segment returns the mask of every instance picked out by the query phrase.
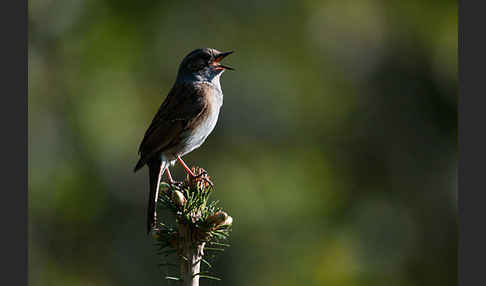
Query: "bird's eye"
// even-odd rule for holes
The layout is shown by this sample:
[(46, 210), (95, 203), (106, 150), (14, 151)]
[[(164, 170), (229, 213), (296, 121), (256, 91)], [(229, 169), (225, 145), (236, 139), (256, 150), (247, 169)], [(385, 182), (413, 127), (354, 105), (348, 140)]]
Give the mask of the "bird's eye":
[(193, 71), (197, 71), (203, 68), (205, 64), (205, 63), (202, 59), (198, 59), (198, 60), (193, 61), (189, 63), (188, 67)]

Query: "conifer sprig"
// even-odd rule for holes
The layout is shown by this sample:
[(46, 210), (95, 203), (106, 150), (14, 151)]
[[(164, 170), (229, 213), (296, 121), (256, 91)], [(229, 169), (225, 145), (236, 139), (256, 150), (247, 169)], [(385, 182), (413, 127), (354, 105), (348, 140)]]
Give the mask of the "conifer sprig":
[[(172, 226), (163, 222), (161, 217), (157, 218), (157, 227), (153, 232), (158, 250), (158, 254), (163, 255), (164, 261), (161, 265), (169, 267), (174, 264), (166, 262), (171, 254), (175, 254), (179, 259), (181, 266), (181, 277), (167, 276), (167, 279), (182, 281), (183, 285), (198, 285), (199, 278), (220, 279), (209, 275), (209, 271), (212, 267), (205, 257), (204, 249), (214, 255), (213, 251), (222, 251), (230, 245), (224, 243), (229, 237), (233, 219), (218, 206), (219, 201), (210, 201), (210, 196), (214, 189), (207, 173), (201, 168), (193, 167), (192, 171), (199, 176), (195, 178), (187, 176), (184, 182), (173, 184), (161, 183), (157, 206), (159, 214), (163, 210), (169, 210), (175, 217), (176, 224)], [(205, 271), (200, 270), (201, 261), (204, 267)], [(194, 273), (185, 273), (195, 269)]]

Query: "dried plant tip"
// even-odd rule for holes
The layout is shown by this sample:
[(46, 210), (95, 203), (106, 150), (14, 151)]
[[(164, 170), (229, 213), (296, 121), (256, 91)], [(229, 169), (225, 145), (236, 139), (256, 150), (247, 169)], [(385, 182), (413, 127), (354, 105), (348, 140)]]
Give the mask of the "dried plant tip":
[(203, 168), (197, 167), (192, 167), (191, 169), (194, 175), (195, 173), (196, 177), (190, 176), (188, 173), (186, 176), (186, 181), (188, 185), (196, 188), (204, 190), (213, 185), (208, 174)]
[(177, 190), (175, 190), (172, 194), (172, 199), (177, 206), (180, 207), (184, 206), (186, 204), (187, 200), (181, 192)]
[(231, 216), (227, 216), (226, 220), (219, 226), (227, 226), (225, 225), (229, 226), (232, 225), (233, 219)]
[(212, 215), (207, 218), (206, 223), (214, 228), (217, 228), (221, 226), (227, 225), (231, 225), (233, 220), (231, 216), (230, 216), (226, 213), (222, 211), (219, 211)]

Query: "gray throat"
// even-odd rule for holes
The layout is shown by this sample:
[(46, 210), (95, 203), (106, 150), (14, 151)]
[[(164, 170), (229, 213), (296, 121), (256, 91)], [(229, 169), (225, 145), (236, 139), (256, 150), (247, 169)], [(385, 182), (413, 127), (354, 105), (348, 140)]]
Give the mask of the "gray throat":
[(181, 82), (194, 83), (205, 83), (213, 87), (222, 95), (222, 91), (220, 83), (220, 78), (221, 74), (225, 71), (214, 73), (207, 70), (206, 72), (198, 74), (189, 74), (178, 75), (177, 80), (178, 82), (183, 81)]

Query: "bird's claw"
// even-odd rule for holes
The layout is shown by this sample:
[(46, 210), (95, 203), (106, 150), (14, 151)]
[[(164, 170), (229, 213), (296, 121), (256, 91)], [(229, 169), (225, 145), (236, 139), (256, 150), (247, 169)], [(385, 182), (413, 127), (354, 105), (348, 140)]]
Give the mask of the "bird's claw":
[(214, 185), (212, 181), (208, 178), (207, 177), (202, 179), (204, 180), (212, 187), (214, 187)]
[(209, 179), (207, 170), (201, 169), (200, 169), (198, 174), (196, 175), (191, 175), (192, 179), (197, 180), (202, 180), (209, 184), (211, 187), (215, 187), (214, 186), (213, 182)]
[(204, 170), (203, 170), (197, 175), (192, 176), (197, 179), (198, 178), (199, 178), (208, 174), (208, 172)]

